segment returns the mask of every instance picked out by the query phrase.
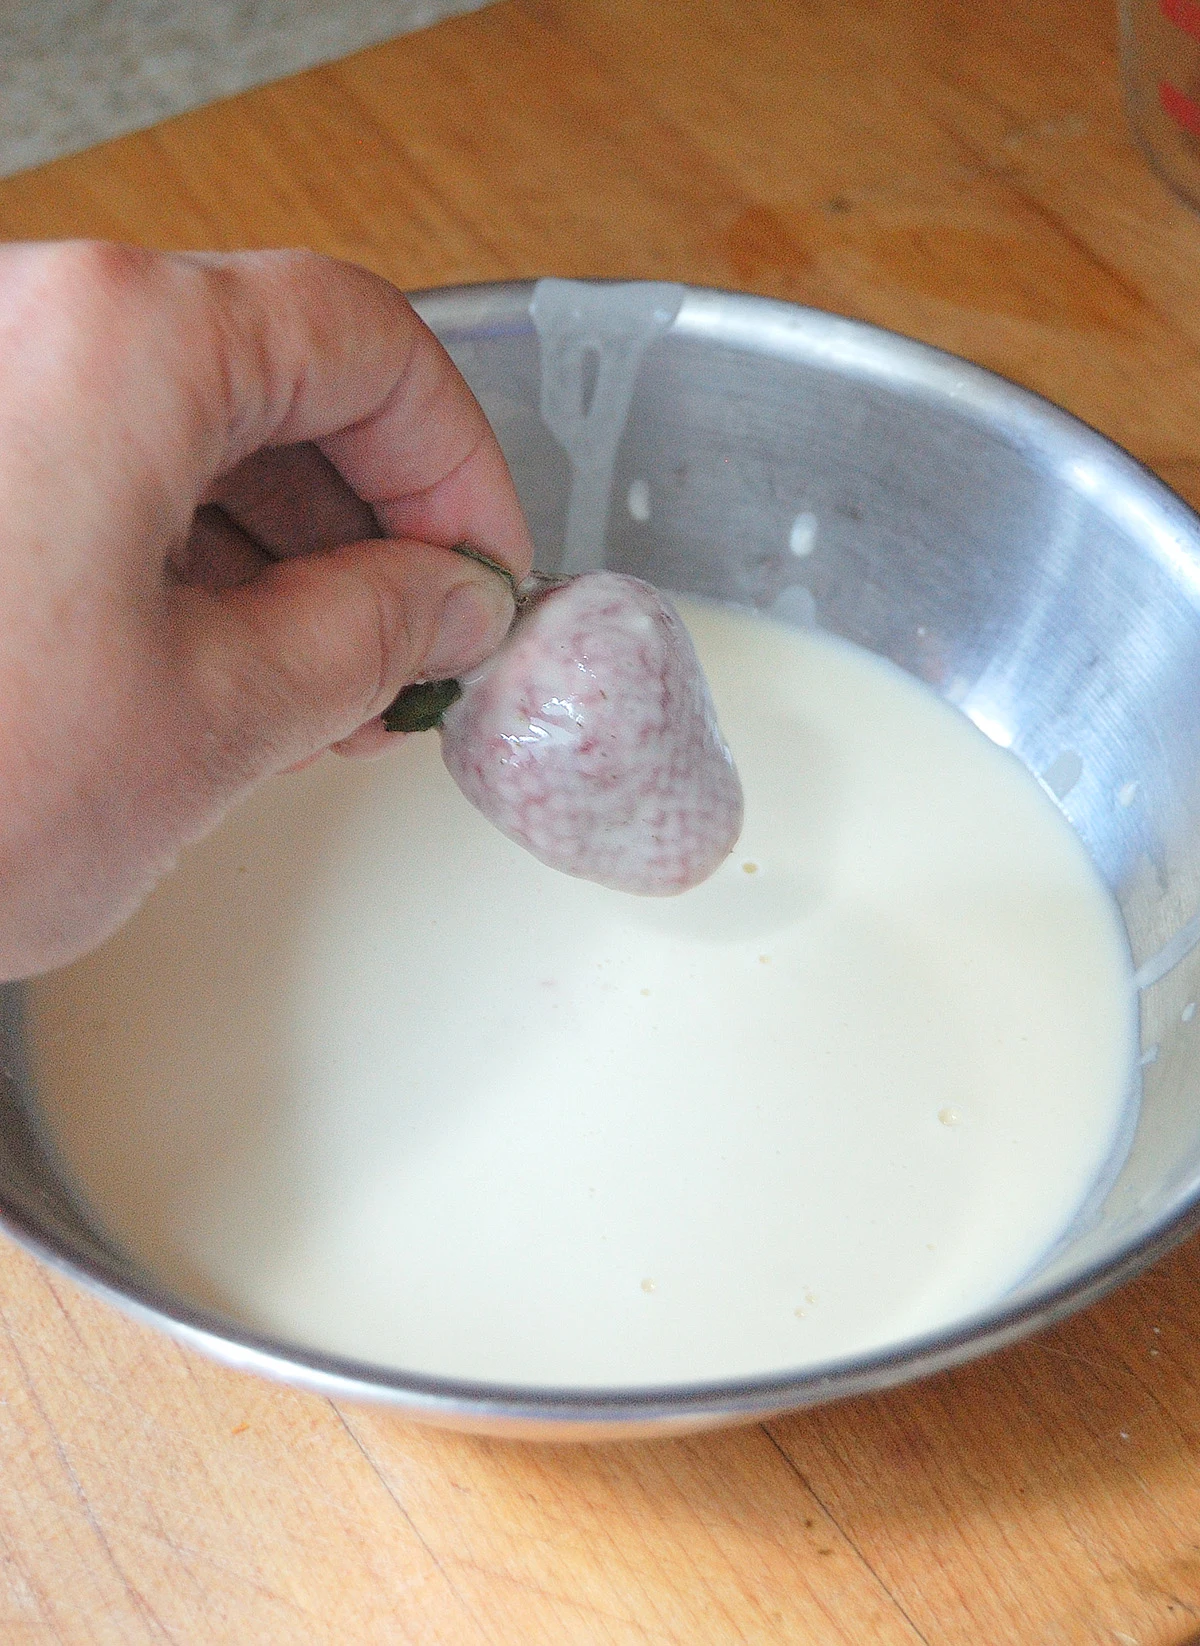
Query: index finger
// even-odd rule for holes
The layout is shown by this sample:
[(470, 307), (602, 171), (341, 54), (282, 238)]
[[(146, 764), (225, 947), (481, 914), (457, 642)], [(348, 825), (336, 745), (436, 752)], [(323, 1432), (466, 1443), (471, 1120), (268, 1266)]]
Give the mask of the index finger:
[(222, 471), (261, 447), (313, 440), (376, 515), (386, 535), (450, 547), (465, 541), (508, 567), (520, 581), (532, 564), (532, 545), (507, 465), (484, 413), (444, 349), (396, 287), (364, 269), (306, 252), (254, 252), (227, 254), (181, 254), (180, 260), (200, 273), (212, 312), (226, 424)]

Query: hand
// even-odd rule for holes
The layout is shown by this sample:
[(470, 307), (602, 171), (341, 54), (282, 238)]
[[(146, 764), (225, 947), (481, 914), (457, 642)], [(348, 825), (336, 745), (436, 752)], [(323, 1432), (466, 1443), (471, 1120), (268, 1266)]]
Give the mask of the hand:
[(398, 290), (365, 271), (304, 252), (162, 255), (122, 247), (79, 243), (0, 248), (0, 977), (21, 976), (65, 962), (101, 940), (129, 915), (186, 844), (204, 834), (254, 783), (332, 746), (347, 754), (376, 752), (388, 739), (376, 718), (406, 683), (463, 672), (497, 648), (514, 611), (506, 581), (449, 549), (464, 540), (523, 578), (532, 563), (529, 537), (499, 446), (463, 380)]

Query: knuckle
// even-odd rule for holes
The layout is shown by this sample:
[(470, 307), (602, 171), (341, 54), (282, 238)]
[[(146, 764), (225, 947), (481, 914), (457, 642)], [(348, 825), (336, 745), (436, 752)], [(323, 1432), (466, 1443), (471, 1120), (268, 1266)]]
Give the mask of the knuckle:
[(285, 426), (297, 398), (301, 396), (309, 366), (307, 350), (297, 339), (296, 313), (320, 311), (319, 303), (299, 300), (305, 290), (313, 287), (315, 276), (305, 273), (328, 263), (320, 254), (305, 250), (243, 252), (192, 267), (198, 279), (197, 323), (207, 343), (202, 353), (217, 375), (213, 395), (222, 406), (229, 454), (236, 460), (253, 448), (264, 429), (271, 433)]
[(47, 249), (43, 264), (43, 281), (67, 314), (86, 314), (97, 308), (141, 302), (154, 278), (159, 255), (142, 248), (120, 243), (95, 240), (81, 240), (62, 243)]
[(7, 358), (26, 361), (35, 350), (38, 389), (49, 395), (71, 385), (93, 398), (124, 382), (134, 370), (129, 344), (146, 328), (146, 315), (153, 313), (151, 289), (160, 277), (161, 257), (140, 248), (94, 240), (77, 240), (32, 248), (8, 270), (0, 304), (0, 323), (14, 344)]

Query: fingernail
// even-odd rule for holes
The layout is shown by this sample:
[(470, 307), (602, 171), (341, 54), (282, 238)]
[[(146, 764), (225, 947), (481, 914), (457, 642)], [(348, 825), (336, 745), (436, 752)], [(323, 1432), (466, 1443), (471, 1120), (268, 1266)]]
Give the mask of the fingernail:
[(435, 640), (422, 665), (422, 675), (428, 679), (448, 678), (459, 675), (476, 666), (495, 651), (503, 640), (514, 617), (515, 606), (510, 589), (502, 579), (490, 573), (480, 579), (458, 585), (448, 596), (443, 607)]

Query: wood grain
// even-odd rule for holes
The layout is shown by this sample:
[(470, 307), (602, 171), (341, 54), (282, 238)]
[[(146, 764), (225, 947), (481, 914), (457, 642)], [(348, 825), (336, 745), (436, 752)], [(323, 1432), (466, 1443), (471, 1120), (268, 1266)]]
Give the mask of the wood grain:
[[(0, 1640), (18, 1642), (578, 1643), (780, 1642), (1176, 1646), (1200, 1640), (1200, 1247), (1194, 1242), (1088, 1314), (1005, 1354), (898, 1392), (698, 1440), (588, 1448), (518, 1446), (430, 1432), (228, 1373), (118, 1316), (8, 1245), (0, 1251)], [(1200, 222), (1146, 171), (1120, 117), (1112, 19), (1084, 0), (1018, 0), (1004, 8), (967, 7), (964, 0), (808, 0), (509, 0), (504, 4), (0, 184), (0, 232), (9, 238), (101, 234), (167, 247), (308, 244), (369, 264), (406, 287), (549, 273), (675, 279), (770, 293), (855, 314), (961, 352), (1063, 402), (1200, 501)]]

